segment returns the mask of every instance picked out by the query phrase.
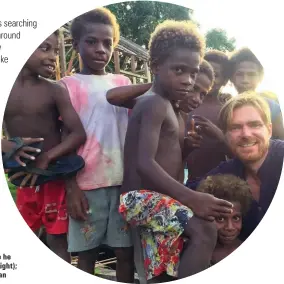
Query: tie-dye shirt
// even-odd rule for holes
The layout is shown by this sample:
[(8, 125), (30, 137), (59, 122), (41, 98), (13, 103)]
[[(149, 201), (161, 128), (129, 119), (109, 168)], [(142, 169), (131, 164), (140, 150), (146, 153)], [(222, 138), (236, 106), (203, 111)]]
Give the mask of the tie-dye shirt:
[(123, 176), (123, 154), (125, 138), (128, 122), (128, 111), (126, 108), (118, 107), (109, 104), (106, 98), (106, 93), (108, 90), (118, 86), (128, 85), (132, 83), (128, 78), (122, 75), (113, 74), (101, 75), (90, 75), (74, 74), (76, 75), (64, 77), (61, 81), (64, 82), (69, 92), (70, 98), (73, 105), (81, 120), (87, 135), (87, 139), (85, 143), (78, 151), (78, 155), (81, 155), (85, 161), (85, 168), (78, 173), (77, 180), (79, 187), (83, 190), (89, 190), (106, 187), (121, 185)]

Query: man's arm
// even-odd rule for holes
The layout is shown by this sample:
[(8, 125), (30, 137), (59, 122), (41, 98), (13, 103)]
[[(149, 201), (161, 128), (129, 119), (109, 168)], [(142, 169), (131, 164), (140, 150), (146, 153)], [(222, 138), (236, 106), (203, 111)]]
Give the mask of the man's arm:
[(121, 106), (126, 108), (131, 109), (135, 106), (136, 102), (136, 98), (142, 95), (148, 91), (151, 87), (153, 83), (145, 83), (147, 84), (130, 85), (118, 87), (111, 89), (107, 92), (107, 96), (106, 96), (109, 103), (117, 106)]
[(83, 144), (86, 140), (86, 134), (80, 119), (78, 115), (72, 105), (68, 92), (64, 87), (60, 85), (56, 85), (55, 88), (54, 98), (60, 115), (64, 125), (68, 132), (68, 134), (62, 142), (58, 145), (47, 152), (47, 154), (49, 161), (53, 161), (59, 157), (73, 152)]

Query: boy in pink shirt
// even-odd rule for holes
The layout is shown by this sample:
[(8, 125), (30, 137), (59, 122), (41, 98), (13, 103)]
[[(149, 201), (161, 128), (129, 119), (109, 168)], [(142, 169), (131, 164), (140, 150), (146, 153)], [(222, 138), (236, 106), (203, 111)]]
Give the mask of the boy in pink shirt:
[(98, 248), (101, 244), (105, 244), (113, 248), (117, 258), (117, 281), (129, 283), (134, 282), (134, 270), (132, 241), (126, 223), (118, 212), (120, 189), (123, 176), (123, 157), (124, 143), (128, 121), (128, 109), (116, 107), (107, 102), (106, 94), (109, 89), (119, 86), (131, 84), (130, 80), (123, 75), (111, 74), (106, 73), (105, 69), (111, 58), (114, 48), (119, 40), (119, 28), (115, 16), (108, 10), (104, 8), (99, 8), (88, 12), (74, 19), (71, 28), (71, 32), (75, 48), (82, 58), (83, 68), (81, 72), (72, 76), (63, 78), (62, 80), (69, 92), (72, 103), (80, 118), (87, 134), (87, 141), (77, 152), (85, 159), (85, 168), (77, 174), (77, 178), (70, 181), (67, 190), (67, 199), (70, 215), (68, 239), (68, 251), (73, 252), (78, 252), (79, 260), (78, 267), (86, 272), (93, 274), (95, 262), (98, 255)]

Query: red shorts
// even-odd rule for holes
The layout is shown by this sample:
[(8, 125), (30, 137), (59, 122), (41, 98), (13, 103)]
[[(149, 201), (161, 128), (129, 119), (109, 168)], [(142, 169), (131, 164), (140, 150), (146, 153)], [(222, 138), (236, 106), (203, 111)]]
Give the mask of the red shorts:
[(33, 231), (37, 231), (43, 225), (46, 229), (47, 234), (62, 234), (67, 233), (68, 229), (68, 219), (66, 201), (65, 181), (53, 181), (40, 186), (40, 190), (36, 192), (36, 187), (32, 188), (28, 187), (26, 188), (17, 189), (17, 199), (16, 203), (19, 211), (24, 219), (28, 225)]

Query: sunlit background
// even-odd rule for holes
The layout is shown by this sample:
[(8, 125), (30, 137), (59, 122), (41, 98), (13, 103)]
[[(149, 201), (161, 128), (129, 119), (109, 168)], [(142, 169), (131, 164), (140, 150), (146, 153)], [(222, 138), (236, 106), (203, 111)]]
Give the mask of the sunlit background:
[(270, 91), (275, 93), (279, 97), (284, 91), (282, 79), (283, 67), (279, 61), (283, 62), (282, 46), (280, 42), (282, 36), (278, 33), (280, 22), (283, 16), (282, 11), (284, 10), (280, 6), (281, 1), (274, 0), (266, 1), (244, 0), (237, 0), (233, 1), (227, 0), (192, 0), (188, 2), (188, 6), (194, 10), (194, 17), (200, 25), (200, 29), (205, 33), (212, 28), (221, 28), (227, 31), (228, 36), (236, 38), (236, 49), (246, 46), (252, 50), (261, 62), (264, 67), (265, 74), (264, 79), (258, 89), (262, 91)]

